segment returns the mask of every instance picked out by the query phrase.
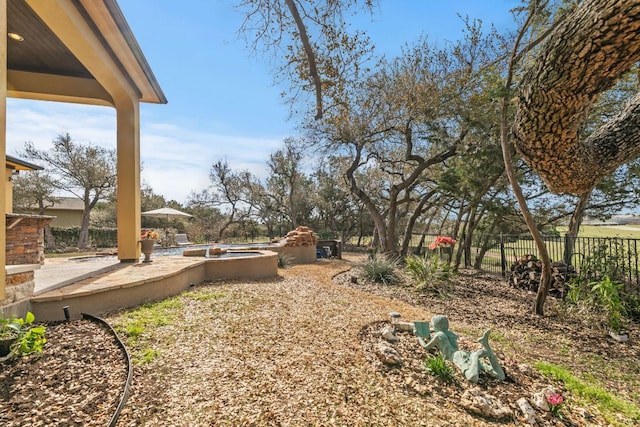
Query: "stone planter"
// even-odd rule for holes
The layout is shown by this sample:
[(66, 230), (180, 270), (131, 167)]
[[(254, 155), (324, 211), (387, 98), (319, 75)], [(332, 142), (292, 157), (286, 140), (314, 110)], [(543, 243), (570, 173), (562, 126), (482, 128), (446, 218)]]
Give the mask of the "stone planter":
[(154, 247), (156, 243), (156, 239), (147, 239), (139, 241), (141, 242), (141, 251), (144, 255), (145, 257), (143, 261), (143, 262), (147, 263), (152, 261), (150, 257), (154, 250)]

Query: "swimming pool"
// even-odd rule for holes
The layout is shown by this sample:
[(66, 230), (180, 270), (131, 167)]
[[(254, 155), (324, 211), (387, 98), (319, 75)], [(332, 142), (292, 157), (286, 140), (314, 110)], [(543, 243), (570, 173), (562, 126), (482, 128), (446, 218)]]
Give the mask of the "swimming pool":
[(249, 250), (242, 251), (242, 249), (266, 249), (268, 244), (239, 244), (235, 245), (229, 244), (200, 244), (177, 247), (163, 248), (155, 248), (153, 252), (153, 256), (182, 256), (185, 250), (193, 250), (214, 248), (215, 247), (230, 251), (222, 255), (208, 255), (208, 250), (206, 257), (215, 258), (226, 257), (230, 257), (256, 254)]

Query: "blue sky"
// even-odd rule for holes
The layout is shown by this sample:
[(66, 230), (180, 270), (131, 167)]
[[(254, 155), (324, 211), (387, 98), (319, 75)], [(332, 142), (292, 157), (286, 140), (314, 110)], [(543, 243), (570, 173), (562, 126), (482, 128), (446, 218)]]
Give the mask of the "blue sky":
[[(167, 199), (185, 203), (191, 191), (200, 191), (209, 185), (208, 175), (212, 162), (225, 158), (234, 169), (246, 169), (260, 177), (264, 177), (269, 154), (282, 147), (283, 138), (297, 135), (295, 119), (289, 119), (289, 107), (283, 104), (280, 94), (286, 88), (274, 85), (273, 73), (274, 63), (263, 55), (253, 55), (237, 34), (244, 17), (232, 9), (232, 1), (211, 0), (187, 1), (163, 0), (119, 0), (119, 4), (169, 102), (167, 105), (141, 104), (141, 155), (143, 163), (142, 179)], [(463, 24), (457, 14), (482, 19), (486, 27), (492, 22), (500, 29), (514, 27), (509, 10), (520, 3), (516, 0), (465, 0), (447, 1), (425, 0), (380, 0), (378, 10), (372, 19), (365, 15), (357, 19), (369, 30), (378, 54), (397, 55), (404, 44), (414, 42), (422, 34), (439, 43), (459, 38)], [(52, 141), (58, 134), (67, 132), (77, 141), (115, 148), (115, 112), (112, 108), (9, 99), (7, 110), (7, 154), (18, 155), (25, 141), (32, 141), (38, 148), (49, 149)]]

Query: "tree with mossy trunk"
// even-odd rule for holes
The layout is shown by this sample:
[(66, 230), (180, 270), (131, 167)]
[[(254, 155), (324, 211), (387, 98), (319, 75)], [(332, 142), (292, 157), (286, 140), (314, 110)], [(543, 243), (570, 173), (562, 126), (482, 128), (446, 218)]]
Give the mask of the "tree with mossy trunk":
[(553, 192), (579, 194), (587, 192), (621, 165), (640, 156), (640, 95), (636, 95), (620, 113), (586, 138), (580, 136), (590, 112), (602, 92), (610, 88), (632, 67), (640, 60), (640, 2), (624, 0), (585, 0), (556, 19), (556, 25), (537, 51), (535, 58), (524, 71), (517, 95), (517, 111), (514, 126), (514, 143), (519, 153), (540, 175)]

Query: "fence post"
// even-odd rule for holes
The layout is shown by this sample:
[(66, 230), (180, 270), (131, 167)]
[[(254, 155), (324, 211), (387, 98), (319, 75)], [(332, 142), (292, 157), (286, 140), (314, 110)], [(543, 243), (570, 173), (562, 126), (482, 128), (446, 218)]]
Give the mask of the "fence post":
[(504, 242), (502, 233), (500, 233), (500, 247), (501, 267), (501, 273), (503, 278), (506, 278), (506, 264), (507, 266), (506, 260)]

